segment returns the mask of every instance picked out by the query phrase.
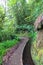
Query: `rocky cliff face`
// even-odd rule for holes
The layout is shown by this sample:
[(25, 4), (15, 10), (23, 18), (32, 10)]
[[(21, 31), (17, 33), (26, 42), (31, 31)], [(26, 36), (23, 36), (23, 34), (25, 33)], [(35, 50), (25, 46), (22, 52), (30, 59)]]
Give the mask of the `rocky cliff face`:
[(43, 13), (39, 15), (34, 24), (35, 28), (37, 32), (37, 39), (36, 43), (38, 44), (36, 44), (38, 48), (39, 46), (40, 48), (43, 47)]
[(39, 25), (43, 24), (43, 13), (39, 15), (36, 20), (34, 24), (36, 31), (39, 26), (40, 29), (41, 26)]
[(37, 47), (41, 48), (42, 46), (43, 48), (43, 30), (39, 31), (38, 30), (37, 39), (36, 43)]

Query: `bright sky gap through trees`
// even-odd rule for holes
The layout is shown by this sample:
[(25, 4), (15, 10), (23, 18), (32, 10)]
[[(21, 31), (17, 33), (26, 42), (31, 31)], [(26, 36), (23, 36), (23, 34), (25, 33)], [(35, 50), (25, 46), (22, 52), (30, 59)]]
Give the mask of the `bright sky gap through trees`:
[(4, 8), (7, 12), (7, 7), (8, 9), (7, 4), (7, 0), (0, 0), (0, 6), (4, 7)]

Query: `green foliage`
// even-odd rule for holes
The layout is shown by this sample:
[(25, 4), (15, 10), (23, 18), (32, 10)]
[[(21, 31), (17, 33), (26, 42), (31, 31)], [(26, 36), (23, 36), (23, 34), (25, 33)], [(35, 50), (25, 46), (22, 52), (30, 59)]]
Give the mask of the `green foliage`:
[[(18, 24), (24, 24), (22, 23), (26, 24), (25, 23), (27, 24), (28, 21), (28, 25), (30, 21), (31, 23), (35, 21), (36, 17), (42, 12), (43, 12), (43, 1), (42, 0), (40, 1), (41, 0), (37, 1), (33, 0), (34, 1), (31, 0), (29, 4), (27, 4), (25, 0), (21, 0), (23, 1), (20, 0), (16, 1), (16, 3), (12, 5), (12, 10), (14, 15), (15, 13), (16, 19), (17, 17)], [(10, 8), (10, 10), (11, 10), (11, 9)]]
[(8, 40), (12, 40), (17, 38), (17, 36), (13, 33), (9, 33), (12, 31), (8, 32), (10, 31), (1, 31), (0, 34), (0, 42)]
[[(34, 23), (36, 19), (41, 12), (43, 12), (43, 0), (38, 0), (40, 1), (36, 0), (38, 1), (34, 0), (27, 1), (29, 2), (27, 4), (26, 0), (8, 0), (7, 5), (8, 5), (8, 9), (6, 13), (7, 13), (6, 17), (5, 14), (4, 9), (0, 7), (0, 30), (1, 28), (0, 32), (1, 30), (0, 35), (0, 39), (4, 40), (3, 39), (5, 40), (10, 39), (11, 39), (11, 36), (15, 34), (17, 31), (17, 33), (21, 31), (25, 31), (23, 32), (27, 31), (29, 31), (27, 32), (31, 35), (29, 36), (35, 36), (33, 35), (34, 33)], [(2, 33), (2, 34), (1, 35), (1, 33)]]
[[(11, 5), (8, 5), (10, 7), (9, 12), (10, 14), (13, 15), (13, 19), (15, 17), (16, 18), (16, 24), (15, 25), (16, 25), (16, 29), (15, 30), (16, 32), (20, 32), (20, 31), (28, 31), (31, 36), (34, 34), (34, 23), (39, 14), (40, 15), (43, 12), (43, 0), (40, 0), (38, 1), (38, 0), (36, 1), (36, 0), (30, 0), (30, 1), (28, 1), (28, 3), (26, 2), (26, 0), (16, 0), (16, 2)], [(9, 0), (9, 4), (11, 3), (10, 0)], [(14, 0), (15, 1), (15, 0)], [(12, 13), (11, 13), (12, 12)]]
[(1, 6), (0, 9), (0, 32), (3, 28), (3, 26), (5, 15), (4, 10)]

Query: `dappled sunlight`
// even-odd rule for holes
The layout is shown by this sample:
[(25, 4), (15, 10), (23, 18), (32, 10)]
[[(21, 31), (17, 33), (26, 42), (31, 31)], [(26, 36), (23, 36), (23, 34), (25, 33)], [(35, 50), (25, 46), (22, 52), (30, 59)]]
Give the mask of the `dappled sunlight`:
[(0, 0), (0, 5), (5, 7), (6, 5), (5, 6), (6, 0)]

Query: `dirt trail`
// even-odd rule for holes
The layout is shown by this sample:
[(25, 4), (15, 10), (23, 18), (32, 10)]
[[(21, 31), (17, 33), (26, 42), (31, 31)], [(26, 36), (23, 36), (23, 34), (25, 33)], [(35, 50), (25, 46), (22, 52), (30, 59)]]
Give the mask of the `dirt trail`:
[(22, 40), (19, 46), (16, 50), (11, 56), (8, 61), (9, 62), (4, 62), (3, 65), (23, 65), (22, 60), (22, 58), (23, 50), (25, 46), (29, 39), (26, 37), (22, 37)]

